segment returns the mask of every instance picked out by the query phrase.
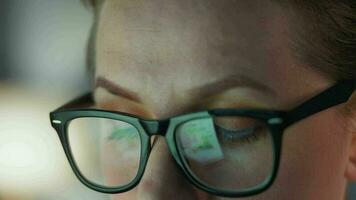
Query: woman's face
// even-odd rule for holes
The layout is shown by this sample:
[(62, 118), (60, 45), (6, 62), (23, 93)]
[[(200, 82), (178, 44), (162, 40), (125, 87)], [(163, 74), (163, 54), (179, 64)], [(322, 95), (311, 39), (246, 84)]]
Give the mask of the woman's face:
[[(276, 110), (287, 110), (292, 108), (330, 86), (334, 83), (292, 56), (288, 34), (292, 34), (288, 26), (292, 27), (288, 13), (277, 5), (268, 1), (196, 0), (107, 0), (103, 5), (98, 26), (96, 46), (96, 79), (105, 84), (99, 84), (95, 90), (95, 99), (100, 108), (130, 113), (150, 119), (161, 119), (209, 108), (262, 108)], [(265, 192), (244, 199), (263, 200), (294, 199), (299, 200), (332, 199), (339, 200), (343, 198), (346, 183), (345, 172), (348, 165), (351, 136), (347, 131), (341, 104), (313, 115), (287, 128), (284, 134), (280, 167), (277, 177), (273, 185)], [(177, 167), (168, 150), (163, 137), (156, 136), (144, 175), (139, 185), (129, 192), (113, 195), (113, 199), (151, 199), (155, 200), (164, 199), (225, 199), (204, 192), (191, 185)], [(116, 95), (108, 92), (115, 87), (120, 88)]]

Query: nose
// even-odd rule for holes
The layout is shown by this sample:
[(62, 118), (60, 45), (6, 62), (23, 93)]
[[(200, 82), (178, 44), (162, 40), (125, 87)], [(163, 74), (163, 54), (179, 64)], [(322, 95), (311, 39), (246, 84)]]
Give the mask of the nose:
[(169, 151), (166, 143), (163, 137), (157, 136), (154, 141), (147, 165), (142, 179), (137, 187), (137, 199), (142, 200), (165, 200), (169, 199), (182, 200), (196, 200), (201, 199), (197, 191), (187, 180), (178, 168)]

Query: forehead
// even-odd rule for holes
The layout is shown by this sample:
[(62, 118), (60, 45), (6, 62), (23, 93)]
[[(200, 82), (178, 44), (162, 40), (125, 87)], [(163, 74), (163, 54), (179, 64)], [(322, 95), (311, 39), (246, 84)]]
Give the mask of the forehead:
[(106, 68), (110, 68), (110, 73), (115, 70), (113, 66), (117, 66), (116, 69), (122, 71), (128, 68), (131, 72), (143, 70), (147, 73), (160, 73), (179, 70), (181, 74), (185, 71), (191, 72), (195, 70), (201, 75), (206, 77), (210, 73), (223, 76), (223, 72), (238, 71), (253, 70), (257, 68), (264, 69), (268, 63), (268, 44), (271, 33), (271, 28), (276, 7), (266, 1), (240, 1), (224, 0), (220, 1), (204, 0), (193, 1), (189, 0), (150, 1), (145, 0), (139, 1), (107, 0), (103, 6), (99, 26), (97, 41), (97, 53), (99, 68), (99, 72), (105, 73)]
[[(306, 87), (302, 84), (296, 84), (296, 77), (304, 76), (304, 80), (313, 79), (312, 73), (308, 73), (301, 67), (297, 67), (288, 47), (287, 28), (287, 20), (282, 8), (268, 1), (252, 0), (248, 1), (232, 0), (132, 0), (106, 0), (103, 5), (99, 20), (96, 44), (97, 76), (103, 76), (124, 87), (141, 94), (146, 97), (156, 98), (156, 102), (166, 100), (175, 93), (183, 93), (189, 89), (205, 85), (227, 76), (235, 74), (246, 75), (267, 85), (279, 91), (278, 95), (294, 98)], [(152, 97), (153, 91), (157, 93), (157, 97)], [(310, 87), (310, 92), (314, 89)]]

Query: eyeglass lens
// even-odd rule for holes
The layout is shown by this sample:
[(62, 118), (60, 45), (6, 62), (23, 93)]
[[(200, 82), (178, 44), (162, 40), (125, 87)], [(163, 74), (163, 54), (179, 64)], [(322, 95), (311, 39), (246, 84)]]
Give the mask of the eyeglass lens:
[(258, 120), (246, 117), (207, 117), (193, 120), (180, 125), (176, 132), (176, 138), (180, 152), (186, 164), (193, 175), (201, 182), (208, 186), (216, 189), (231, 190), (237, 191), (250, 189), (258, 186), (269, 178), (272, 172), (274, 160), (273, 155), (273, 143), (272, 136), (269, 129), (266, 124)]
[(78, 118), (71, 121), (67, 131), (71, 152), (79, 170), (86, 179), (96, 184), (107, 187), (117, 187), (126, 185), (132, 181), (136, 176), (139, 168), (141, 148), (141, 141), (139, 133), (137, 129), (129, 123), (121, 121), (103, 118), (88, 117), (86, 118)]
[[(210, 187), (217, 189), (238, 191), (250, 189), (259, 186), (271, 176), (274, 162), (274, 152), (272, 135), (267, 125), (263, 122), (253, 118), (245, 117), (210, 117), (194, 119), (181, 124), (175, 129), (175, 138), (178, 151), (189, 171), (198, 181)], [(126, 122), (103, 118), (85, 117), (75, 119), (70, 122), (67, 131), (71, 152), (79, 170), (83, 176), (93, 183), (107, 187), (117, 187), (129, 184), (137, 175), (140, 163), (141, 143), (139, 131), (132, 125)]]

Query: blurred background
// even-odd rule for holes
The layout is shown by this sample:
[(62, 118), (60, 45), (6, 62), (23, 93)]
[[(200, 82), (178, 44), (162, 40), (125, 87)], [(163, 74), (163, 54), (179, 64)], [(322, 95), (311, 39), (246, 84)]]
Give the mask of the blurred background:
[[(76, 200), (80, 199), (91, 200), (109, 200), (110, 196), (92, 191), (83, 186), (74, 176), (65, 157), (62, 147), (55, 132), (50, 125), (48, 113), (68, 100), (89, 90), (91, 85), (89, 75), (85, 64), (86, 46), (93, 17), (91, 12), (83, 6), (80, 0), (0, 0), (0, 153), (0, 200)], [(356, 186), (349, 185), (349, 199), (356, 199)]]
[(101, 194), (90, 190), (83, 186), (74, 176), (69, 166), (56, 133), (50, 126), (49, 112), (53, 110), (70, 99), (81, 94), (90, 89), (90, 81), (85, 62), (86, 46), (92, 21), (92, 13), (78, 0), (0, 0), (0, 152), (0, 200), (76, 200), (80, 199), (91, 200), (104, 200), (109, 199), (109, 195)]

